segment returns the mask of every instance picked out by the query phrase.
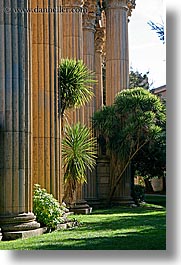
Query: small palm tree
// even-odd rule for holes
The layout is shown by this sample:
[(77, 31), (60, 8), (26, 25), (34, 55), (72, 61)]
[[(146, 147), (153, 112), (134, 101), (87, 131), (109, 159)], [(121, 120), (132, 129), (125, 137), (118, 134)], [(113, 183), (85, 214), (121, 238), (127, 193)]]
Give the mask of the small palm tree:
[(90, 101), (94, 94), (92, 89), (91, 84), (95, 83), (94, 77), (94, 73), (88, 69), (86, 65), (84, 64), (82, 60), (67, 59), (63, 59), (59, 65), (58, 71), (58, 75), (59, 97), (59, 103), (61, 116), (63, 120), (63, 118), (65, 110), (73, 108), (78, 108), (82, 106), (86, 103)]
[(67, 203), (71, 204), (74, 194), (77, 189), (78, 185), (83, 184), (86, 180), (86, 169), (92, 170), (96, 163), (96, 148), (97, 144), (96, 142), (96, 138), (92, 136), (92, 131), (84, 125), (78, 123), (72, 126), (67, 125), (65, 128), (65, 135), (62, 141), (62, 152), (63, 164), (65, 171), (64, 177), (65, 189), (65, 194), (64, 199)]

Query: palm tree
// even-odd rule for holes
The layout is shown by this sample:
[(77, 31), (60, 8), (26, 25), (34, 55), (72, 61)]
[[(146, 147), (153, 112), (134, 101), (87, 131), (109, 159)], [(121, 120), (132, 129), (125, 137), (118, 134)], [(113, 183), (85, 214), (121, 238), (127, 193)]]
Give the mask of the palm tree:
[(94, 73), (88, 69), (86, 65), (84, 64), (82, 60), (67, 59), (63, 59), (59, 65), (58, 72), (58, 76), (59, 96), (59, 100), (60, 112), (62, 120), (64, 116), (65, 110), (73, 108), (78, 108), (82, 106), (86, 103), (90, 101), (94, 94), (91, 85), (95, 83), (94, 77)]
[(62, 152), (63, 164), (65, 171), (64, 178), (65, 188), (65, 192), (64, 199), (67, 203), (71, 204), (74, 194), (77, 189), (78, 185), (83, 184), (86, 180), (86, 169), (92, 170), (96, 163), (96, 139), (92, 135), (92, 131), (84, 125), (78, 123), (72, 126), (68, 125), (65, 128), (65, 135), (62, 141)]

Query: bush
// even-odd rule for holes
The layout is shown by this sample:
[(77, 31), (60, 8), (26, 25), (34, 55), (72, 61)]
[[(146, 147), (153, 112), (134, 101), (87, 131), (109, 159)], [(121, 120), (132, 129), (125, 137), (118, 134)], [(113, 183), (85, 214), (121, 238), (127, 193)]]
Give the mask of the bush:
[(36, 184), (35, 185), (33, 200), (33, 211), (36, 216), (37, 220), (41, 225), (46, 226), (50, 229), (55, 228), (59, 223), (63, 223), (64, 221), (64, 215), (66, 211), (68, 211), (65, 204), (60, 205), (58, 201), (54, 198), (52, 194), (47, 193), (46, 189), (41, 189), (40, 185)]
[(136, 204), (138, 205), (145, 200), (145, 187), (141, 185), (134, 185), (133, 192), (132, 191), (132, 196)]

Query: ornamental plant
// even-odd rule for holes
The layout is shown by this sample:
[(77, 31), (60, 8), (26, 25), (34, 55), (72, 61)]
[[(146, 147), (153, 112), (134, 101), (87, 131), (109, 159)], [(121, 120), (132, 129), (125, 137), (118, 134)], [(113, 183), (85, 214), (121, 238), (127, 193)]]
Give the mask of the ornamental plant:
[(58, 70), (58, 78), (59, 98), (59, 102), (61, 117), (63, 121), (64, 114), (67, 109), (78, 108), (79, 108), (87, 103), (91, 100), (94, 95), (93, 88), (92, 88), (96, 81), (95, 80), (95, 76), (94, 72), (90, 71), (87, 67), (83, 62), (82, 60), (68, 59), (62, 59), (59, 65)]
[(86, 182), (86, 169), (92, 170), (96, 166), (97, 144), (97, 140), (93, 135), (91, 129), (79, 123), (71, 126), (67, 125), (65, 128), (65, 135), (62, 141), (62, 156), (64, 172), (65, 194), (64, 200), (71, 205), (73, 198), (74, 194), (79, 186)]
[(64, 215), (67, 210), (67, 209), (64, 203), (62, 205), (54, 198), (52, 194), (47, 193), (46, 189), (42, 189), (40, 185), (35, 183), (34, 187), (33, 206), (33, 212), (35, 213), (37, 220), (42, 226), (47, 226), (51, 231), (51, 229), (55, 229), (58, 224), (64, 222)]

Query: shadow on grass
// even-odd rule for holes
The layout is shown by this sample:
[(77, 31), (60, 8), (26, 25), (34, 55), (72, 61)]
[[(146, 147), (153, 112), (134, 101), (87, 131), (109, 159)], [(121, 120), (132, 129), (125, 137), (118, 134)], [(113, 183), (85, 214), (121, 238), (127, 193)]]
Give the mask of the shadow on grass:
[[(31, 249), (38, 250), (44, 249), (47, 250), (166, 250), (166, 227), (165, 212), (157, 212), (152, 215), (144, 215), (150, 212), (148, 209), (142, 209), (141, 213), (139, 209), (134, 209), (133, 213), (138, 214), (134, 216), (118, 216), (113, 214), (120, 213), (119, 209), (115, 208), (112, 212), (111, 218), (105, 218), (109, 210), (100, 211), (100, 217), (97, 210), (95, 214), (97, 218), (91, 219), (90, 215), (85, 222), (79, 227), (71, 231), (69, 230), (65, 231), (55, 232), (55, 241), (50, 238), (42, 240), (40, 245), (30, 245)], [(123, 212), (125, 213), (125, 208)], [(130, 214), (130, 209), (128, 213)]]
[[(56, 242), (48, 241), (41, 246), (32, 246), (31, 249), (36, 250), (42, 250), (40, 249), (49, 250), (165, 250), (166, 246), (165, 242), (166, 240), (164, 235), (157, 239), (158, 244), (155, 244), (155, 240), (153, 238), (157, 237), (157, 232), (153, 230), (145, 229), (144, 231), (139, 232), (133, 232), (123, 233), (122, 235), (111, 237), (104, 236), (98, 237), (93, 236), (88, 238), (68, 238), (61, 241)], [(148, 243), (149, 240), (149, 245)]]
[(138, 208), (115, 207), (103, 210), (96, 210), (90, 215), (85, 216), (85, 215), (76, 216), (76, 220), (80, 221), (80, 226), (67, 230), (57, 231), (37, 237), (23, 240), (18, 240), (14, 242), (5, 242), (0, 244), (0, 249), (48, 250), (166, 250), (166, 225), (165, 208), (151, 205), (146, 205)]

